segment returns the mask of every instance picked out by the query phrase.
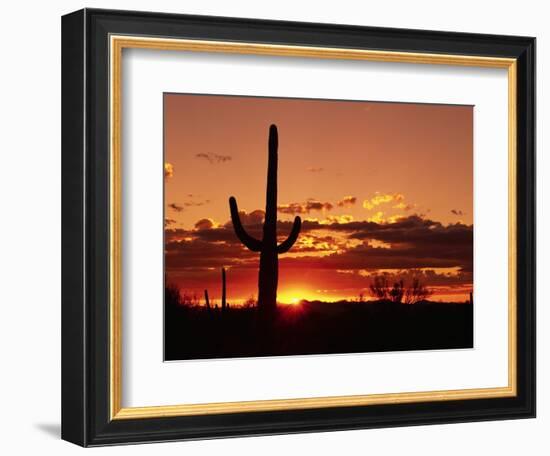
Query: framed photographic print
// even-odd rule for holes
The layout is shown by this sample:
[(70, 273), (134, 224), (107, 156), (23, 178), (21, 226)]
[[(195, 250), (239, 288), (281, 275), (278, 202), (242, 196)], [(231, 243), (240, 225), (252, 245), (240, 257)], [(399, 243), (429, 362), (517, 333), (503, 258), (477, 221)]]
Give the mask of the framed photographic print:
[(81, 446), (535, 417), (535, 235), (534, 194), (535, 38), (86, 9), (62, 17), (63, 134), (62, 437)]

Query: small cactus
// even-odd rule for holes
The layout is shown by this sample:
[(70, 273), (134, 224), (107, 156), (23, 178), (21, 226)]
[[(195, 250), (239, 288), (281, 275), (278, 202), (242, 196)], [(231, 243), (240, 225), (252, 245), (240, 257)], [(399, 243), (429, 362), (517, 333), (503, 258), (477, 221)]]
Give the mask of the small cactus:
[(210, 304), (208, 291), (206, 288), (204, 291), (205, 302), (207, 310), (210, 310)]
[(241, 242), (250, 250), (254, 252), (260, 252), (260, 266), (258, 284), (258, 309), (265, 314), (270, 314), (274, 313), (276, 306), (278, 279), (278, 255), (289, 251), (296, 241), (301, 230), (301, 220), (299, 216), (295, 217), (291, 232), (285, 241), (278, 245), (277, 240), (277, 178), (278, 156), (278, 134), (276, 125), (271, 125), (269, 130), (268, 149), (268, 163), (265, 220), (263, 226), (263, 236), (262, 240), (255, 239), (246, 232), (240, 220), (236, 199), (232, 196), (229, 201), (232, 222), (235, 233)]
[(226, 272), (225, 268), (222, 268), (222, 296), (221, 301), (222, 311), (226, 309), (227, 308), (226, 297)]

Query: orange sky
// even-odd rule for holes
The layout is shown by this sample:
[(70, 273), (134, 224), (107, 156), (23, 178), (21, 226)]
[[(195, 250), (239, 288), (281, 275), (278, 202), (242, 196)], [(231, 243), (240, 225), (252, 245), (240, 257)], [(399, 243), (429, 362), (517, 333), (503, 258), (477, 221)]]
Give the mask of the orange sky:
[(280, 257), (279, 300), (285, 302), (303, 298), (328, 300), (349, 299), (367, 291), (370, 275), (383, 272), (407, 280), (418, 275), (434, 292), (433, 300), (465, 300), (472, 287), (473, 208), (473, 107), (460, 106), (170, 94), (164, 96), (165, 146), (165, 177), (166, 265), (167, 282), (177, 283), (186, 293), (201, 295), (206, 287), (213, 299), (219, 299), (220, 267), (228, 267), (228, 299), (237, 302), (257, 294), (258, 254), (247, 251), (236, 239), (229, 221), (228, 196), (235, 196), (250, 231), (260, 230), (265, 201), (267, 162), (267, 139), (269, 124), (277, 124), (279, 133), (279, 235), (285, 236), (295, 215), (303, 217), (304, 225), (297, 243), (290, 252)]

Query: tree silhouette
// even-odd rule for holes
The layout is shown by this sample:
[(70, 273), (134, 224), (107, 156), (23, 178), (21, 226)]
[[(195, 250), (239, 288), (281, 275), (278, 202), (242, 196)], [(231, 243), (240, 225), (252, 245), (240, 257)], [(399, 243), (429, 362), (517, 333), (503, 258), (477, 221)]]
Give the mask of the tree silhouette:
[(385, 275), (375, 275), (369, 287), (370, 295), (381, 300), (386, 300), (398, 303), (413, 304), (425, 300), (433, 294), (431, 290), (421, 283), (419, 278), (414, 278), (410, 286), (406, 287), (403, 280), (396, 281), (391, 287), (390, 283)]
[(425, 300), (433, 294), (433, 292), (420, 282), (419, 278), (413, 278), (412, 285), (405, 290), (405, 304), (415, 304), (418, 302)]
[(372, 297), (378, 298), (380, 300), (388, 300), (389, 298), (390, 285), (386, 277), (382, 275), (375, 275), (369, 287), (370, 291)]
[(405, 292), (403, 279), (398, 282), (395, 282), (392, 288), (389, 293), (390, 300), (395, 303), (401, 303), (404, 294)]

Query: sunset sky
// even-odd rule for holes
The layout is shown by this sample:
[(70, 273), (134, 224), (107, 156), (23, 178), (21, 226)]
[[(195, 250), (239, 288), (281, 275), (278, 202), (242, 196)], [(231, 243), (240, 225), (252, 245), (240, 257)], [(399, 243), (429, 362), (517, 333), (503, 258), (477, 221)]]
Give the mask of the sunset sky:
[(332, 301), (357, 298), (361, 292), (368, 298), (368, 289), (372, 274), (387, 273), (391, 280), (402, 278), (407, 282), (417, 276), (435, 293), (431, 300), (464, 301), (472, 289), (473, 247), (473, 107), (440, 105), (171, 94), (164, 94), (165, 147), (165, 261), (167, 282), (177, 284), (184, 292), (201, 296), (207, 288), (212, 299), (220, 301), (220, 267), (226, 267), (228, 301), (237, 304), (257, 293), (259, 254), (248, 251), (235, 236), (230, 220), (228, 197), (236, 196), (243, 223), (249, 232), (260, 239), (266, 189), (268, 128), (276, 123), (279, 134), (278, 203), (279, 236), (285, 239), (296, 214), (303, 219), (302, 230), (294, 248), (279, 257), (279, 278), (278, 301), (288, 303), (302, 299)]

